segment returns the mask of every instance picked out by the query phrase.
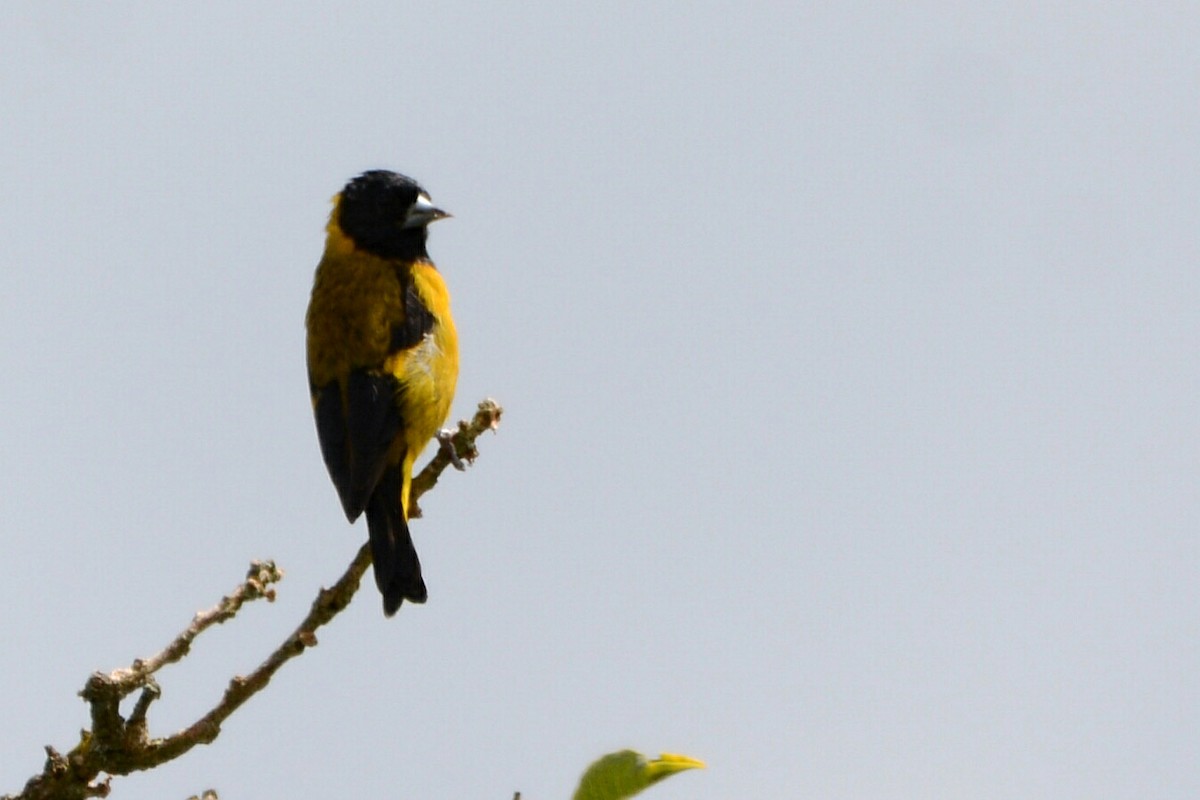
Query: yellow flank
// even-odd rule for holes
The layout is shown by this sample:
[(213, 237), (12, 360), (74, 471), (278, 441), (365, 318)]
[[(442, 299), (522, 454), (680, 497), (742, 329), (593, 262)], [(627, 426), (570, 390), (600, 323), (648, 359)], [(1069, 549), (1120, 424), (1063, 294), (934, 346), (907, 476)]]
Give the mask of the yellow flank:
[(384, 371), (397, 377), (404, 390), (401, 396), (400, 411), (405, 423), (404, 437), (406, 456), (402, 471), (403, 479), (401, 501), (407, 518), (412, 469), (415, 459), (447, 419), (455, 390), (459, 366), (457, 333), (450, 312), (450, 297), (443, 279), (430, 263), (418, 262), (412, 266), (413, 283), (424, 304), (436, 320), (432, 329), (422, 342), (411, 348), (393, 354), (384, 362)]

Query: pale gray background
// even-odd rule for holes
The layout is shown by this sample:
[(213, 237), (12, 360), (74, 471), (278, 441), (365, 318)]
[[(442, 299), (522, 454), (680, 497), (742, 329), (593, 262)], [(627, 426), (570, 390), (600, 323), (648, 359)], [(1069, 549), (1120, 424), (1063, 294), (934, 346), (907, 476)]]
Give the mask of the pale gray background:
[(179, 798), (213, 785), (226, 797), (565, 798), (592, 757), (621, 746), (692, 753), (711, 765), (653, 790), (667, 798), (1186, 798), (1200, 796), (1197, 362), (1200, 235), (1200, 14), (1186, 4), (826, 4), (504, 4), (390, 3), (272, 7), (11, 3), (0, 12), (2, 500), (0, 791), (14, 791), (41, 766), (43, 744), (69, 747), (87, 716), (75, 694), (89, 674), (150, 653), (236, 582), (251, 557), (273, 557), (288, 571), (279, 599), (204, 637), (187, 663), (164, 673), (154, 732), (171, 732), (214, 703), (230, 674), (251, 668), (299, 619), (318, 586), (336, 578), (366, 533), (346, 525), (318, 454), (304, 376), (302, 320), (331, 197), (358, 170), (384, 166), (414, 174), (456, 218), (433, 227), (431, 249), (453, 289), (464, 359), (456, 418), (493, 394), (509, 413), (472, 471), (444, 479), (415, 528), (431, 600), (386, 622), (372, 586), (300, 661), (228, 723), (218, 742), (165, 769), (117, 781), (115, 798)]

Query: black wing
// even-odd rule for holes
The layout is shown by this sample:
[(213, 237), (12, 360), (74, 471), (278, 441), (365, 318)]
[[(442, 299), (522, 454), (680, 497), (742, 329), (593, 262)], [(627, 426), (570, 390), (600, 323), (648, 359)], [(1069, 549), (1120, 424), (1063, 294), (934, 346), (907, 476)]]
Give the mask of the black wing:
[(355, 370), (350, 373), (345, 383), (344, 396), (341, 381), (336, 381), (315, 390), (315, 419), (323, 458), (337, 490), (347, 518), (352, 522), (363, 512), (387, 465), (387, 453), (403, 428), (397, 405), (398, 382), (391, 375), (365, 370)]

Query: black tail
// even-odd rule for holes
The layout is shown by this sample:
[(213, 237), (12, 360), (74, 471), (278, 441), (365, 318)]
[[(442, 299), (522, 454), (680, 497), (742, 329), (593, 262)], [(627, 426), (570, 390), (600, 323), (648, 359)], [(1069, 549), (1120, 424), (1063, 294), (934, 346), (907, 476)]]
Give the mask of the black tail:
[(424, 603), (428, 596), (422, 577), (420, 563), (406, 523), (400, 501), (401, 478), (399, 464), (386, 469), (370, 498), (366, 511), (374, 568), (375, 581), (382, 595), (385, 615), (391, 617), (406, 599), (414, 603)]

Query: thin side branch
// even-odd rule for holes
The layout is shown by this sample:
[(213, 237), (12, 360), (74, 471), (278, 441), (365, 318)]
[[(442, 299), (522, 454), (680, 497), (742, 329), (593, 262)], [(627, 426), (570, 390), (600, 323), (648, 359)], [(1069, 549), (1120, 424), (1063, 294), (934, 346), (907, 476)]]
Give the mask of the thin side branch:
[[(474, 417), (469, 421), (463, 420), (458, 423), (458, 428), (449, 438), (459, 459), (472, 464), (479, 455), (474, 443), (484, 432), (498, 430), (503, 410), (496, 401), (489, 398), (479, 403)], [(442, 473), (453, 463), (445, 449), (439, 449), (434, 457), (419, 474), (413, 478), (410, 491), (409, 518), (417, 518), (421, 516), (421, 511), (417, 502), (420, 497), (434, 487)]]
[[(44, 771), (30, 780), (19, 795), (5, 795), (1, 800), (78, 800), (109, 795), (111, 776), (150, 769), (181, 756), (197, 745), (215, 741), (225, 720), (266, 685), (285, 663), (317, 644), (316, 632), (350, 604), (371, 561), (370, 544), (364, 544), (334, 586), (319, 591), (307, 615), (287, 638), (249, 675), (233, 677), (218, 704), (187, 728), (164, 738), (149, 738), (147, 716), (151, 703), (162, 694), (154, 676), (162, 667), (185, 658), (193, 642), (204, 630), (233, 618), (245, 603), (264, 598), (274, 600), (275, 586), (284, 575), (272, 562), (253, 562), (245, 580), (213, 608), (197, 614), (185, 630), (156, 655), (110, 673), (93, 673), (80, 695), (90, 704), (92, 728), (81, 732), (81, 740), (65, 757), (49, 746)], [(459, 458), (471, 462), (478, 456), (474, 441), (486, 431), (497, 429), (503, 409), (491, 399), (481, 402), (472, 421), (462, 421), (450, 439)], [(442, 472), (453, 462), (448, 453), (441, 450), (411, 482), (410, 512), (416, 512), (415, 500), (435, 486)], [(128, 720), (121, 716), (119, 705), (124, 698), (138, 691), (142, 691)]]

